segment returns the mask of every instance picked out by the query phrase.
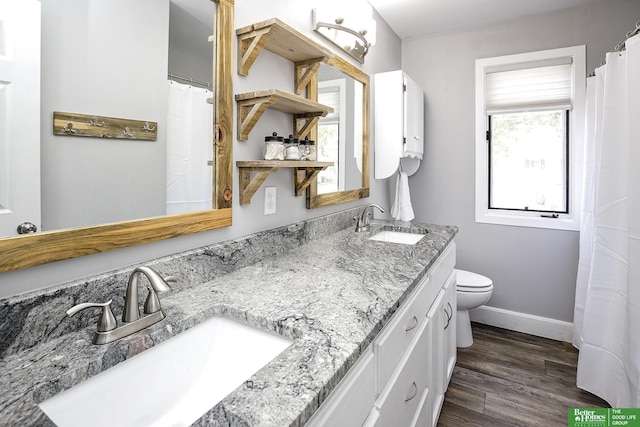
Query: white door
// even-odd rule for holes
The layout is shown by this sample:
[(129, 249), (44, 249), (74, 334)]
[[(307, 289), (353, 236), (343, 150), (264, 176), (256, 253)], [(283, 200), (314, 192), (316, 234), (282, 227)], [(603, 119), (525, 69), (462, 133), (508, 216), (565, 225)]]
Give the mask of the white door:
[(26, 222), (34, 224), (40, 230), (40, 85), (40, 2), (36, 0), (0, 0), (0, 238), (17, 235), (18, 225)]

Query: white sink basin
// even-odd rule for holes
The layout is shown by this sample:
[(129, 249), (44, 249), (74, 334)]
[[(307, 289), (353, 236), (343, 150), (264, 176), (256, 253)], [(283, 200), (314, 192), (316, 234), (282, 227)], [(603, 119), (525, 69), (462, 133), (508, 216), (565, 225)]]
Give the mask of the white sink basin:
[(411, 245), (415, 244), (425, 236), (424, 234), (420, 234), (407, 232), (393, 231), (387, 230), (383, 230), (368, 238), (371, 240)]
[(215, 317), (204, 322), (49, 399), (38, 405), (58, 427), (75, 426), (159, 426), (189, 426), (233, 390), (274, 358), (293, 342), (289, 339), (222, 317)]

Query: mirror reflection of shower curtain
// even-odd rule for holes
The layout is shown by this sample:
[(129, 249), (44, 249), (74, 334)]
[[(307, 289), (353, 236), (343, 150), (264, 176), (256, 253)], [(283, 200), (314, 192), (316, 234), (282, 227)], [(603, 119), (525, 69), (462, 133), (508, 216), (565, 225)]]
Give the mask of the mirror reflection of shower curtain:
[(167, 214), (174, 214), (212, 209), (212, 200), (213, 168), (207, 163), (213, 159), (213, 107), (206, 100), (213, 95), (209, 90), (169, 81), (167, 129)]

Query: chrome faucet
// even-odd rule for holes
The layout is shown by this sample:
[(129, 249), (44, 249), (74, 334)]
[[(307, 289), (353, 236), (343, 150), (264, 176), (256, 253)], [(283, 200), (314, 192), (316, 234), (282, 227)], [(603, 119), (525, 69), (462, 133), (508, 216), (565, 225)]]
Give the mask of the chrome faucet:
[(355, 232), (364, 232), (369, 231), (370, 226), (369, 219), (372, 213), (374, 207), (380, 210), (380, 212), (384, 213), (386, 212), (383, 208), (376, 204), (369, 204), (365, 206), (360, 216), (361, 217), (354, 217), (357, 221), (356, 225)]
[[(102, 307), (102, 313), (98, 321), (97, 328), (93, 341), (94, 344), (105, 344), (134, 333), (162, 320), (165, 316), (160, 304), (157, 294), (171, 290), (167, 282), (176, 282), (177, 278), (170, 276), (164, 278), (156, 271), (150, 267), (142, 266), (134, 269), (129, 278), (125, 298), (124, 310), (121, 323), (116, 320), (110, 307), (111, 300), (104, 303), (84, 303), (73, 306), (66, 313), (69, 317), (84, 309), (92, 307)], [(138, 278), (141, 273), (148, 278), (151, 287), (144, 305), (144, 316), (140, 315), (138, 304)]]

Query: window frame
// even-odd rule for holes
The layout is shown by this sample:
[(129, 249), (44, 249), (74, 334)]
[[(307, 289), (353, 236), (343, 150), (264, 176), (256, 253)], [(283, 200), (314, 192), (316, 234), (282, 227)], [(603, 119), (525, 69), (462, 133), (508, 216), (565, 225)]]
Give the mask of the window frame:
[[(475, 125), (475, 193), (475, 222), (481, 223), (565, 230), (579, 230), (583, 152), (586, 79), (586, 47), (582, 45), (570, 47), (480, 59), (476, 60), (475, 75), (475, 103), (476, 118)], [(556, 217), (545, 212), (489, 208), (489, 146), (487, 138), (489, 119), (486, 109), (485, 96), (485, 77), (488, 71), (497, 67), (515, 64), (532, 63), (561, 58), (572, 58), (572, 108), (569, 112), (568, 166), (569, 172), (567, 177), (568, 213), (558, 213)]]
[[(337, 78), (339, 79), (327, 80), (318, 82), (318, 99), (322, 93), (338, 92), (339, 115), (331, 118), (325, 117), (321, 117), (318, 122), (318, 126), (327, 125), (338, 125), (338, 161), (333, 167), (337, 169), (336, 173), (337, 181), (335, 190), (318, 192), (318, 194), (326, 194), (345, 190), (345, 182), (346, 148), (346, 106), (347, 86), (345, 78)], [(318, 160), (319, 160), (320, 146), (319, 136), (318, 134), (317, 149)], [(321, 171), (318, 175), (319, 179), (322, 175)]]

